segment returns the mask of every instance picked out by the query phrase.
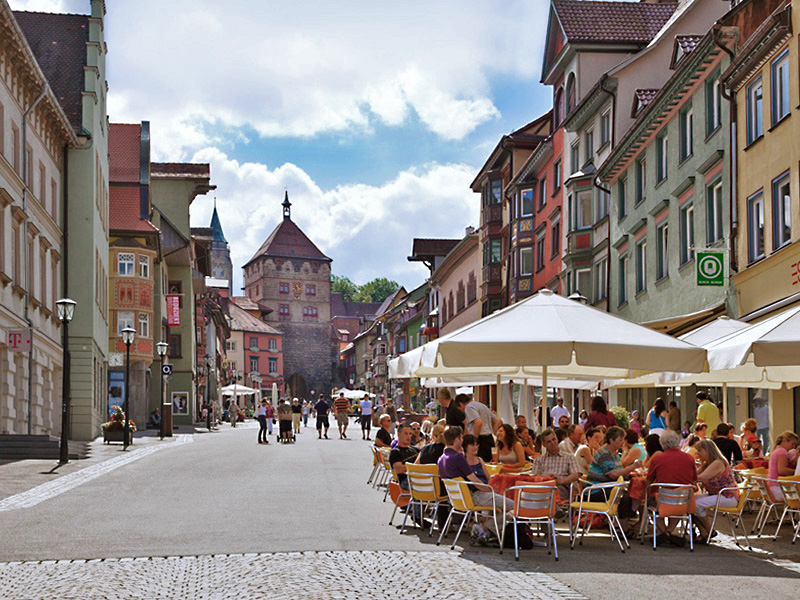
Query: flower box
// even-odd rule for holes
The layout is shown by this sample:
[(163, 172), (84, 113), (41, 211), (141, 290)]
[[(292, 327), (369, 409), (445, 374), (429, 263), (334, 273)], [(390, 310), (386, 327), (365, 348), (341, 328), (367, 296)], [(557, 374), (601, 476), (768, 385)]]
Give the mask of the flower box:
[[(124, 443), (124, 430), (104, 430), (103, 433), (104, 443), (108, 444), (112, 442)], [(133, 442), (132, 432), (129, 432), (129, 444), (132, 444)]]

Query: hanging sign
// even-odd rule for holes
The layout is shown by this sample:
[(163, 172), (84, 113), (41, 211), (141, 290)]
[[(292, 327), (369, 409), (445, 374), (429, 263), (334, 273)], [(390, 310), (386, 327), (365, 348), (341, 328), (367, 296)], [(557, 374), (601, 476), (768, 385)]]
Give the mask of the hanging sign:
[(167, 324), (169, 327), (180, 326), (180, 295), (166, 295), (167, 317)]
[(698, 286), (724, 286), (724, 252), (697, 252), (696, 259), (696, 281)]

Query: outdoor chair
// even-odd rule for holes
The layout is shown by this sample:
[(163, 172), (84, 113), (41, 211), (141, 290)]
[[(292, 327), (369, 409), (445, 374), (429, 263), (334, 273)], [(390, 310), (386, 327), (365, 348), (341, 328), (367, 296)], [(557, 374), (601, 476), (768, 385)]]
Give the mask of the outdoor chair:
[(787, 514), (789, 515), (794, 527), (794, 534), (792, 538), (792, 544), (795, 544), (797, 538), (800, 531), (800, 476), (794, 476), (780, 477), (778, 479), (784, 498), (784, 508), (775, 533), (773, 540), (776, 540), (779, 532)]
[[(570, 549), (574, 549), (574, 545), (577, 538), (582, 516), (601, 515), (606, 517), (612, 539), (617, 541), (623, 554), (626, 547), (631, 548), (618, 518), (618, 509), (620, 501), (628, 484), (621, 476), (616, 482), (593, 484), (589, 483), (581, 490), (578, 501), (570, 502), (571, 514), (577, 509), (577, 516), (574, 525), (570, 519)], [(582, 528), (579, 545), (582, 545), (584, 534), (591, 529), (591, 519), (587, 518)], [(606, 502), (591, 501), (592, 494), (597, 493), (607, 494)]]
[(777, 521), (779, 512), (784, 506), (783, 501), (775, 497), (772, 490), (772, 485), (780, 486), (779, 480), (771, 480), (765, 477), (753, 476), (752, 481), (756, 485), (761, 498), (761, 505), (752, 529), (751, 534), (758, 530), (757, 537), (761, 537), (764, 527), (769, 520), (770, 515), (774, 512), (774, 516)]
[[(748, 549), (752, 550), (743, 520), (743, 513), (747, 504), (750, 499), (749, 497), (754, 488), (746, 483), (735, 487), (728, 487), (721, 490), (716, 504), (707, 542), (710, 541), (718, 515), (723, 514), (727, 517), (735, 543), (740, 546), (736, 531), (737, 526), (741, 527), (745, 539), (747, 543)], [(739, 499), (736, 507), (721, 507), (718, 502), (722, 492), (739, 488)]]
[[(523, 523), (545, 525), (549, 528), (546, 545), (548, 549), (548, 554), (551, 553), (550, 545), (552, 539), (552, 550), (555, 556), (555, 560), (558, 561), (558, 555), (554, 520), (557, 507), (556, 500), (556, 485), (521, 485), (506, 489), (504, 495), (514, 498), (514, 507), (510, 514), (513, 525), (514, 537), (515, 559), (519, 560), (518, 524)], [(504, 515), (503, 524), (503, 532), (501, 538), (500, 551), (502, 555), (506, 530), (506, 519)]]
[(373, 461), (373, 467), (367, 482), (367, 486), (368, 485), (372, 484), (373, 480), (381, 467), (380, 460), (378, 454), (380, 450), (372, 445), (371, 450)]
[(390, 481), (387, 486), (387, 490), (394, 504), (394, 508), (389, 523), (391, 525), (398, 509), (406, 508), (411, 499), (411, 495), (408, 491), (403, 489), (396, 481)]
[(411, 499), (407, 506), (400, 533), (404, 532), (407, 519), (414, 506), (419, 506), (421, 510), (421, 515), (424, 516), (425, 510), (433, 507), (432, 521), (428, 536), (432, 536), (440, 505), (447, 503), (447, 493), (442, 494), (437, 464), (425, 465), (407, 464), (407, 475)]
[(646, 515), (647, 520), (652, 519), (653, 529), (653, 551), (657, 549), (656, 539), (657, 535), (657, 519), (666, 518), (682, 520), (688, 523), (690, 551), (693, 551), (693, 529), (692, 516), (695, 511), (694, 492), (694, 485), (659, 483), (652, 483), (648, 488), (648, 492), (645, 497), (645, 502), (649, 497), (649, 490), (654, 487), (656, 506), (654, 507), (645, 505)]
[(497, 533), (501, 533), (498, 524), (497, 513), (503, 509), (497, 506), (496, 496), (492, 493), (492, 504), (484, 506), (474, 504), (469, 484), (460, 479), (443, 479), (451, 507), (450, 513), (437, 541), (437, 547), (441, 542), (442, 538), (447, 531), (454, 515), (462, 515), (462, 521), (451, 547), (451, 551), (455, 546), (464, 526), (472, 518), (476, 523), (478, 515), (484, 514), (493, 518)]

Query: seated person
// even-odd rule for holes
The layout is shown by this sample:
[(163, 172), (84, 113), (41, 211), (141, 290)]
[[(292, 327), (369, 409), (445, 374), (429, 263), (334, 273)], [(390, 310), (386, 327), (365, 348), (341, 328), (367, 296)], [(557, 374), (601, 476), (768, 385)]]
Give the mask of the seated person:
[(151, 426), (157, 429), (160, 425), (161, 419), (158, 409), (156, 407), (150, 414), (148, 422), (148, 426)]
[(530, 435), (530, 430), (526, 427), (520, 427), (515, 430), (519, 440), (523, 447), (526, 458), (534, 458), (539, 455), (534, 448), (534, 441)]
[(634, 429), (630, 428), (626, 430), (625, 441), (623, 449), (622, 462), (624, 468), (636, 460), (644, 460), (646, 457), (646, 450), (639, 442), (639, 435)]
[(421, 431), (421, 424), (416, 422), (411, 422), (410, 424), (412, 437), (411, 440), (410, 445), (418, 450), (421, 449), (425, 442), (423, 441)]
[(612, 426), (605, 432), (605, 442), (594, 455), (592, 462), (589, 466), (587, 478), (594, 483), (601, 483), (614, 482), (620, 477), (627, 479), (633, 471), (641, 467), (643, 462), (636, 460), (627, 467), (622, 466), (619, 453), (623, 446), (625, 438), (625, 430), (617, 426)]
[(564, 427), (560, 427), (555, 430), (555, 432), (556, 436), (559, 443), (560, 444), (563, 440), (567, 438), (568, 434), (567, 429)]
[(431, 431), (431, 442), (422, 447), (415, 461), (418, 464), (436, 464), (441, 456), (445, 448), (444, 439), (444, 435), (445, 426), (442, 424), (436, 424)]
[(683, 451), (691, 456), (694, 460), (698, 460), (697, 448), (697, 444), (700, 440), (699, 436), (693, 434), (686, 440), (687, 444), (683, 447)]
[(584, 477), (588, 474), (589, 466), (592, 462), (595, 454), (603, 444), (605, 437), (603, 432), (598, 428), (588, 428), (585, 435), (587, 442), (578, 447), (575, 454), (577, 463), (582, 476)]
[(391, 451), (389, 455), (389, 463), (394, 472), (397, 474), (398, 483), (402, 489), (408, 490), (407, 469), (405, 463), (409, 461), (414, 462), (419, 451), (415, 448), (411, 446), (412, 436), (411, 427), (406, 423), (402, 423), (397, 430), (397, 444)]
[(719, 501), (719, 506), (729, 508), (737, 506), (739, 497), (738, 488), (721, 492), (725, 488), (736, 486), (732, 468), (715, 443), (709, 440), (700, 440), (697, 444), (697, 450), (700, 461), (700, 466), (698, 470), (698, 480), (702, 482), (707, 493), (696, 495), (696, 503), (695, 522), (698, 526), (704, 539), (700, 539), (702, 544), (708, 539), (711, 523), (706, 511), (713, 510)]
[(734, 439), (734, 429), (725, 423), (720, 423), (717, 427), (716, 432), (716, 436), (713, 441), (718, 447), (723, 456), (727, 459), (729, 463), (733, 466), (741, 462), (743, 457), (740, 445)]
[(514, 428), (507, 424), (502, 424), (497, 431), (497, 462), (503, 464), (503, 471), (509, 470), (512, 471), (523, 469), (526, 463), (525, 453), (522, 444), (517, 438)]
[(570, 499), (570, 484), (578, 480), (580, 476), (577, 462), (574, 456), (562, 450), (559, 446), (555, 432), (551, 429), (545, 429), (542, 433), (543, 454), (533, 461), (531, 473), (535, 475), (542, 475), (551, 477), (555, 480), (562, 502)]
[(753, 437), (746, 441), (746, 447), (743, 453), (743, 457), (748, 459), (753, 458), (763, 458), (763, 447), (761, 439), (757, 437)]
[[(683, 484), (694, 486), (698, 478), (697, 470), (694, 459), (686, 453), (680, 450), (681, 436), (676, 432), (667, 428), (660, 436), (660, 442), (663, 450), (653, 457), (647, 474), (646, 483)], [(661, 544), (668, 540), (673, 544), (679, 546), (685, 545), (685, 538), (673, 534), (678, 521), (674, 519), (667, 524), (664, 519), (658, 519), (657, 528), (660, 533), (656, 536), (656, 543)]]
[(392, 443), (392, 436), (390, 432), (391, 422), (391, 417), (387, 414), (382, 414), (379, 418), (379, 428), (375, 437), (375, 446), (379, 448), (390, 447)]
[[(791, 431), (785, 431), (776, 438), (775, 446), (770, 456), (768, 478), (776, 481), (778, 477), (795, 475), (795, 471), (797, 454), (796, 447), (798, 443), (798, 435)], [(770, 488), (772, 493), (775, 498), (782, 501), (784, 499), (782, 491), (779, 485), (770, 483)]]
[(561, 449), (573, 455), (577, 452), (578, 448), (581, 444), (584, 434), (584, 430), (582, 426), (577, 424), (572, 424), (567, 427), (567, 437), (559, 443)]
[(482, 483), (488, 484), (490, 478), (483, 459), (478, 454), (478, 444), (477, 437), (471, 434), (467, 434), (463, 436), (462, 447), (470, 467), (472, 471)]
[(656, 434), (650, 434), (645, 439), (645, 449), (647, 453), (647, 457), (644, 461), (644, 467), (648, 469), (653, 457), (663, 452), (660, 442), (660, 436)]
[(525, 415), (517, 415), (515, 421), (515, 425), (516, 429), (523, 428), (528, 429), (529, 435), (532, 439), (535, 438), (535, 433), (533, 429), (528, 428), (527, 420)]

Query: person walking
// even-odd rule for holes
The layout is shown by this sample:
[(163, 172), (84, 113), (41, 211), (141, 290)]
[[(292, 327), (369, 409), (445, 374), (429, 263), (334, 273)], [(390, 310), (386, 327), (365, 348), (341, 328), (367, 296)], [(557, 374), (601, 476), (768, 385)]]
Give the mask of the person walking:
[(257, 416), (260, 428), (259, 430), (258, 439), (258, 444), (268, 444), (267, 433), (267, 403), (266, 399), (263, 399), (257, 409)]
[(303, 427), (307, 427), (308, 418), (310, 409), (310, 402), (304, 399), (302, 402), (302, 413)]
[(292, 418), (293, 430), (296, 435), (300, 432), (300, 426), (302, 415), (302, 408), (299, 402), (298, 398), (294, 398), (292, 402)]
[(267, 401), (265, 412), (266, 420), (267, 421), (268, 435), (272, 435), (273, 431), (273, 427), (275, 419), (275, 410), (271, 402), (272, 401)]
[(316, 428), (318, 432), (318, 438), (322, 440), (323, 434), (323, 427), (324, 429), (324, 435), (325, 439), (328, 439), (328, 432), (329, 426), (328, 413), (330, 409), (330, 405), (325, 401), (324, 396), (320, 393), (319, 399), (314, 408), (314, 412), (316, 416)]
[(235, 428), (238, 420), (239, 408), (234, 398), (231, 402), (229, 408), (229, 417), (232, 427)]
[(368, 395), (366, 394), (360, 403), (360, 416), (362, 435), (362, 440), (371, 440), (370, 435), (372, 415), (373, 408), (372, 403)]
[(389, 415), (391, 422), (390, 429), (390, 433), (394, 436), (396, 426), (398, 422), (398, 413), (396, 407), (394, 406), (392, 398), (387, 398), (385, 403), (384, 410), (385, 414)]
[(340, 437), (340, 439), (347, 439), (346, 432), (348, 424), (348, 413), (350, 406), (349, 400), (344, 396), (344, 392), (341, 392), (334, 402), (334, 411)]

